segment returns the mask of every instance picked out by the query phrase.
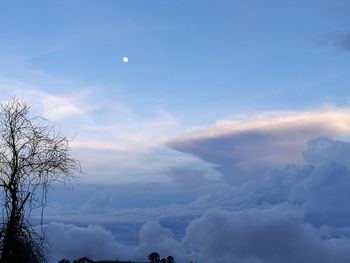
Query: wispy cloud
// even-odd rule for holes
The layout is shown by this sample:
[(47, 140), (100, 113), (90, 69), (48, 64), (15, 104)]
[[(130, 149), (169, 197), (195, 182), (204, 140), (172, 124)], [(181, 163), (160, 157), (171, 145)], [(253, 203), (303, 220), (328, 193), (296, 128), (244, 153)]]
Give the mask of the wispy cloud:
[[(5, 100), (13, 96), (17, 96), (32, 104), (35, 112), (54, 122), (59, 121), (60, 127), (77, 135), (76, 140), (72, 143), (72, 147), (79, 149), (104, 150), (110, 150), (129, 153), (132, 152), (138, 153), (143, 152), (160, 145), (165, 141), (178, 134), (184, 129), (178, 120), (162, 108), (154, 108), (154, 115), (146, 118), (135, 113), (127, 106), (123, 102), (101, 95), (101, 88), (97, 88), (89, 86), (77, 85), (76, 90), (71, 92), (66, 90), (61, 91), (57, 90), (43, 89), (37, 85), (13, 79), (6, 79), (2, 78), (0, 81), (0, 89), (2, 93), (1, 99)], [(50, 76), (45, 76), (54, 82), (58, 81)]]
[[(87, 149), (114, 150), (129, 152), (144, 152), (161, 145), (166, 141), (178, 134), (184, 129), (181, 123), (169, 114), (162, 110), (155, 113), (155, 115), (146, 119), (129, 112), (125, 115), (119, 116), (109, 116), (109, 119), (100, 120), (98, 116), (90, 116), (90, 121), (82, 124), (82, 128), (89, 137), (83, 140), (79, 140), (76, 142), (76, 146)], [(102, 109), (109, 113), (108, 105), (104, 105)]]
[(45, 116), (50, 119), (59, 120), (70, 117), (82, 115), (86, 113), (86, 110), (83, 109), (75, 99), (59, 96), (54, 96), (46, 94), (45, 93), (42, 97), (42, 103), (44, 110), (44, 116)]
[[(101, 181), (111, 180), (115, 182), (135, 181), (139, 180), (162, 181), (170, 179), (163, 175), (170, 169), (174, 168), (171, 162), (177, 163), (182, 162), (181, 169), (188, 165), (190, 158), (184, 158), (178, 153), (173, 152), (169, 155), (170, 150), (165, 154), (160, 150), (165, 142), (179, 134), (184, 130), (183, 124), (161, 107), (155, 107), (152, 115), (146, 117), (136, 113), (122, 102), (115, 99), (106, 97), (101, 90), (91, 87), (78, 86), (74, 92), (55, 90), (54, 92), (42, 89), (36, 85), (20, 81), (8, 79), (0, 79), (0, 90), (4, 92), (0, 98), (5, 100), (14, 95), (32, 104), (34, 114), (40, 114), (51, 121), (58, 123), (59, 129), (70, 137), (75, 137), (70, 145), (80, 159), (85, 171), (88, 175), (88, 181)], [(197, 159), (197, 164), (204, 162)]]
[[(38, 112), (45, 117), (51, 120), (56, 121), (61, 121), (68, 118), (76, 117), (80, 117), (85, 114), (87, 114), (90, 109), (86, 102), (87, 96), (88, 91), (77, 91), (70, 94), (53, 94), (26, 83), (15, 81), (2, 80), (0, 83), (0, 90), (8, 94), (8, 96), (16, 96), (24, 100), (33, 105), (33, 109)], [(9, 99), (7, 97), (2, 96), (2, 99)]]

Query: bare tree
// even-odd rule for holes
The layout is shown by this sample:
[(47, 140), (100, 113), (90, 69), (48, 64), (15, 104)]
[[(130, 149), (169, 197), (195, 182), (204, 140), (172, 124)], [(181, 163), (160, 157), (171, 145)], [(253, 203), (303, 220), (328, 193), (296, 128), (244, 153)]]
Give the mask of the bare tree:
[(76, 171), (80, 171), (79, 162), (72, 157), (68, 144), (69, 140), (59, 132), (43, 118), (39, 116), (31, 117), (30, 112), (30, 105), (20, 100), (15, 98), (7, 102), (0, 104), (0, 182), (2, 209), (2, 225), (0, 235), (1, 263), (44, 262), (43, 232), (38, 233), (32, 229), (29, 219), (32, 209), (41, 207), (41, 225), (43, 212), (46, 202), (46, 194), (51, 183), (56, 181), (65, 182), (70, 182)]

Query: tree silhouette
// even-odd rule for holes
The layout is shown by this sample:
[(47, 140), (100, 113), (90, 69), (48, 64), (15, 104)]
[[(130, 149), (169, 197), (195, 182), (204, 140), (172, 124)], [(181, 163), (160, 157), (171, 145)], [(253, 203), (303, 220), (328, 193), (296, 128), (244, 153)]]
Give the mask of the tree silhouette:
[(81, 263), (93, 263), (94, 261), (86, 257), (81, 258), (79, 259), (74, 261), (74, 262)]
[(174, 258), (175, 257), (169, 256), (167, 258), (167, 263), (175, 263)]
[(160, 263), (167, 263), (167, 260), (164, 258), (163, 257), (160, 261)]
[(39, 233), (35, 232), (29, 222), (31, 209), (41, 207), (41, 216), (45, 205), (47, 189), (53, 181), (68, 182), (74, 177), (74, 172), (80, 169), (79, 162), (72, 157), (68, 146), (68, 139), (55, 130), (56, 129), (40, 116), (32, 117), (29, 112), (29, 105), (15, 98), (7, 102), (0, 104), (0, 180), (2, 211), (3, 222), (0, 233), (1, 259), (1, 263), (21, 263), (40, 262), (44, 261), (44, 237), (43, 230)]
[(148, 255), (148, 260), (152, 263), (159, 263), (160, 261), (160, 255), (156, 252), (152, 252), (152, 253)]

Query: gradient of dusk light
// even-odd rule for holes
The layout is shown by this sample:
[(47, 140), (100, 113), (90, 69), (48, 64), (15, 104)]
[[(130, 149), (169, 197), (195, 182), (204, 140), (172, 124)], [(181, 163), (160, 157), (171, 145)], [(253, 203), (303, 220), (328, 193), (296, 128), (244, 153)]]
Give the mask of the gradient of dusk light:
[[(30, 103), (34, 114), (42, 116), (58, 126), (61, 132), (71, 138), (70, 147), (81, 163), (83, 174), (75, 184), (68, 188), (58, 184), (49, 192), (44, 218), (46, 231), (52, 254), (49, 263), (54, 263), (63, 258), (121, 259), (145, 262), (151, 252), (156, 251), (163, 257), (173, 255), (176, 262), (229, 263), (290, 263), (294, 262), (347, 263), (350, 257), (350, 85), (350, 28), (349, 3), (345, 0), (299, 0), (289, 1), (269, 0), (175, 1), (153, 0), (57, 1), (0, 1), (0, 101), (16, 96)], [(40, 221), (40, 211), (33, 211), (33, 225)]]

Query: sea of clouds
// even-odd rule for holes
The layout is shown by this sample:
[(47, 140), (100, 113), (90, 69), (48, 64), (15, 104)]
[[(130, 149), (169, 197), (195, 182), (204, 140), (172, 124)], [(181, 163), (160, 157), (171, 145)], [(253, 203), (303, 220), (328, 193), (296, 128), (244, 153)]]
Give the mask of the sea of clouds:
[[(206, 181), (198, 185), (202, 190), (191, 196), (188, 188), (173, 190), (170, 186), (154, 185), (139, 186), (139, 195), (135, 199), (140, 200), (144, 197), (150, 200), (159, 198), (166, 201), (169, 192), (168, 203), (149, 206), (143, 205), (127, 208), (116, 208), (118, 203), (123, 196), (120, 186), (98, 186), (82, 187), (79, 195), (87, 195), (74, 205), (64, 207), (58, 202), (48, 207), (46, 223), (46, 233), (51, 249), (52, 262), (61, 258), (73, 259), (85, 256), (95, 259), (125, 259), (146, 260), (149, 253), (153, 251), (159, 252), (161, 256), (173, 255), (177, 262), (221, 262), (225, 263), (246, 262), (252, 263), (309, 262), (347, 262), (350, 256), (350, 146), (348, 142), (333, 140), (328, 138), (310, 139), (304, 154), (304, 163), (296, 165), (292, 164), (277, 168), (271, 168), (259, 176), (255, 176), (238, 185), (231, 184), (224, 179), (210, 183)], [(188, 200), (175, 200), (179, 193), (187, 196)], [(132, 191), (137, 195), (132, 185), (125, 193)], [(197, 185), (191, 185), (194, 190)]]

